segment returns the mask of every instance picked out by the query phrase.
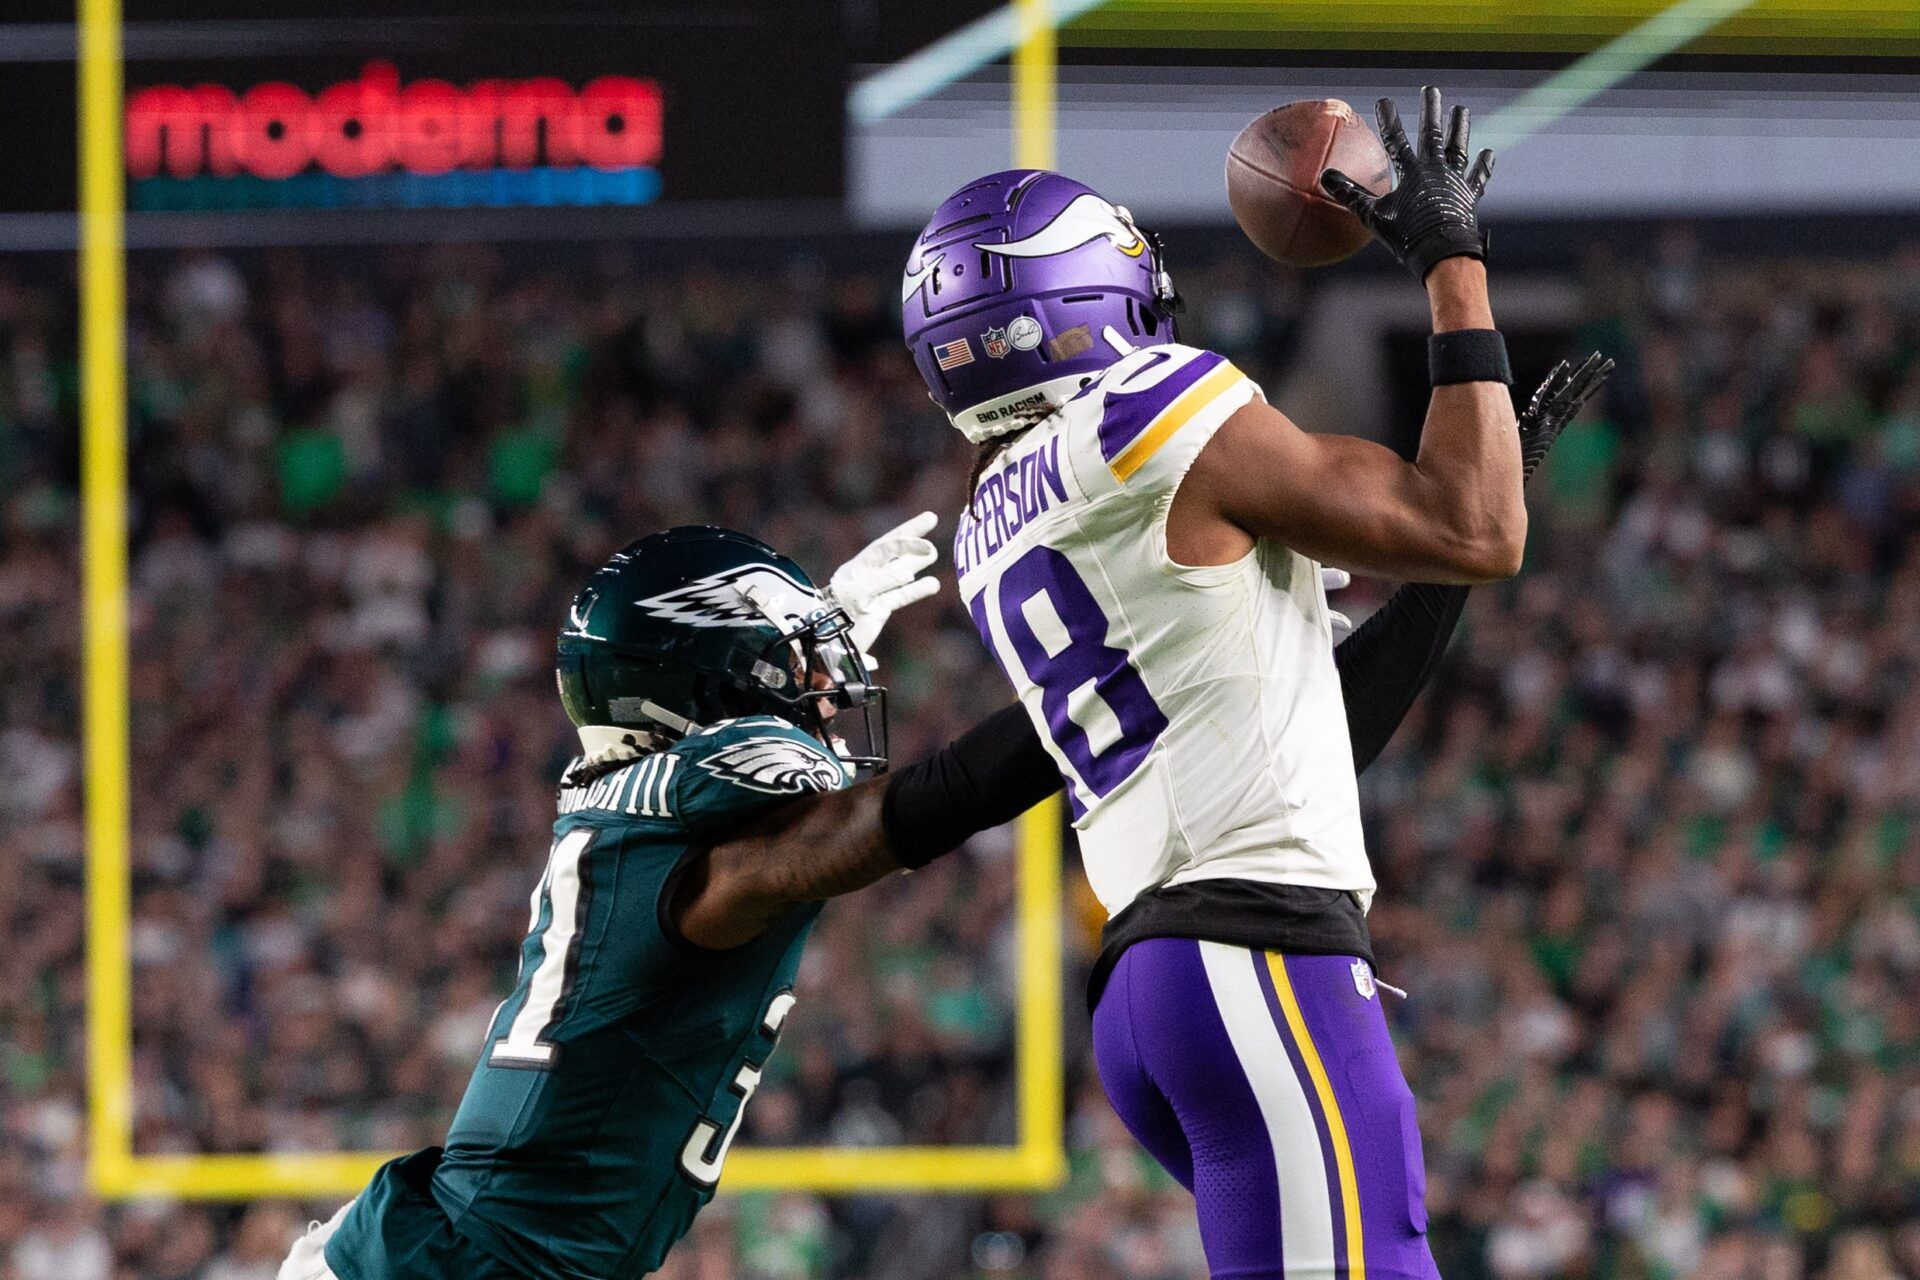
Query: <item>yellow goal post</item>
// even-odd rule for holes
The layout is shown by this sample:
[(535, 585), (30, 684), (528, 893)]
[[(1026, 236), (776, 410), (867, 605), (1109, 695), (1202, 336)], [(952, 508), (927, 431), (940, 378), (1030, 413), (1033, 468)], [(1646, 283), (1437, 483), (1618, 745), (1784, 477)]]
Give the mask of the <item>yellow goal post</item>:
[[(229, 1201), (274, 1197), (346, 1197), (359, 1191), (377, 1165), (396, 1153), (368, 1152), (140, 1154), (133, 1149), (133, 1089), (127, 557), (127, 405), (125, 339), (125, 183), (122, 159), (123, 62), (121, 0), (78, 0), (83, 657), (86, 862), (87, 1102), (90, 1179), (97, 1194), (109, 1199), (152, 1197)], [(801, 1190), (822, 1193), (985, 1192), (1049, 1188), (1065, 1178), (1061, 1017), (1061, 812), (1058, 797), (1023, 815), (1017, 829), (1018, 988), (1015, 1017), (1017, 1142), (1009, 1146), (739, 1149), (727, 1161), (725, 1191)], [(1053, 158), (1055, 49), (1050, 0), (1016, 0), (1020, 30), (1011, 77), (1014, 163), (1045, 167)]]

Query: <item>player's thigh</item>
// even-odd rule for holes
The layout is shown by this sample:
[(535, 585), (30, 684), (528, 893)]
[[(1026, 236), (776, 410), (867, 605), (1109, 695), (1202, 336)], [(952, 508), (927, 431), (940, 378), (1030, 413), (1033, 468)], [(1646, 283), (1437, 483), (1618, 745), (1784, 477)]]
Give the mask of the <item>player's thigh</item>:
[(1093, 1015), (1093, 1044), (1097, 1071), (1111, 1105), (1130, 1133), (1166, 1171), (1190, 1191), (1193, 1186), (1192, 1156), (1186, 1135), (1168, 1099), (1151, 1077), (1142, 1058), (1130, 1011), (1137, 998), (1133, 988), (1136, 979), (1152, 983), (1151, 942), (1136, 945), (1123, 954), (1112, 972)]
[[(1103, 995), (1096, 1022), (1106, 1026), (1109, 1045), (1119, 1037), (1112, 1027), (1123, 1020), (1140, 1076), (1178, 1130), (1189, 1177), (1182, 1179), (1195, 1194), (1199, 1225), (1211, 1273), (1217, 1277), (1278, 1277), (1282, 1275), (1281, 1170), (1256, 1088), (1240, 1060), (1227, 1017), (1218, 1006), (1204, 954), (1209, 944), (1163, 937), (1134, 944), (1120, 960), (1128, 981)], [(1109, 1076), (1110, 1049), (1101, 1060), (1103, 1079)], [(1143, 1135), (1142, 1140), (1166, 1164), (1167, 1160)], [(1142, 1128), (1128, 1115), (1137, 1135)]]
[(350, 1200), (338, 1210), (324, 1223), (314, 1223), (295, 1243), (277, 1273), (276, 1280), (336, 1280), (335, 1274), (327, 1264), (324, 1251), (326, 1243), (335, 1234), (354, 1202)]
[(1191, 1149), (1194, 1190), (1210, 1267), (1216, 1277), (1330, 1278), (1368, 1274), (1378, 1280), (1429, 1280), (1436, 1275), (1424, 1237), (1423, 1174), (1410, 1092), (1399, 1070), (1369, 974), (1356, 974), (1352, 957), (1282, 957), (1223, 944), (1159, 940), (1138, 946), (1129, 1020), (1142, 1063), (1178, 1118)]
[(1426, 1240), (1425, 1169), (1415, 1100), (1399, 1064), (1370, 967), (1354, 956), (1260, 955), (1275, 1024), (1314, 1120), (1331, 1206), (1337, 1255), (1348, 1260), (1364, 1258), (1367, 1275), (1377, 1280), (1425, 1280), (1438, 1275)]

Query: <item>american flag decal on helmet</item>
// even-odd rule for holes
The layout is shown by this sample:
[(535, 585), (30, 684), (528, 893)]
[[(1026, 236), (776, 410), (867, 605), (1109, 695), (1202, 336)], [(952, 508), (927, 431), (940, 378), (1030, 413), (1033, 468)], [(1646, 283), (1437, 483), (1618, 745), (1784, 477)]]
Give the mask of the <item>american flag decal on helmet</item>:
[(938, 367), (943, 370), (949, 370), (975, 362), (969, 339), (963, 337), (954, 341), (935, 346), (932, 351)]

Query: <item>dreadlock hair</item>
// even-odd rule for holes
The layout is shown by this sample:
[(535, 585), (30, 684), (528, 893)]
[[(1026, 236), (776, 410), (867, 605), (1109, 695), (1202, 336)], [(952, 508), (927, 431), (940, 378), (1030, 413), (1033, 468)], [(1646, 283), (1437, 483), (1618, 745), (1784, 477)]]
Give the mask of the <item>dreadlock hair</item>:
[(1014, 411), (1011, 415), (1019, 425), (1006, 432), (978, 443), (966, 490), (967, 510), (970, 515), (974, 513), (975, 496), (982, 480), (997, 458), (1013, 445), (1025, 432), (1052, 415), (1060, 406), (1052, 404), (1043, 403)]
[(621, 741), (574, 760), (563, 772), (558, 787), (562, 791), (587, 785), (650, 754), (671, 749), (675, 737), (656, 729), (634, 729)]

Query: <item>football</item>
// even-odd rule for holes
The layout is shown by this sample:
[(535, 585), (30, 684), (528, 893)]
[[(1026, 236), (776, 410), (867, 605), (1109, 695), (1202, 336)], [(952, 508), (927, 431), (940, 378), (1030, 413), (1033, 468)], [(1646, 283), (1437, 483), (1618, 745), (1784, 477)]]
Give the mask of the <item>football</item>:
[(1327, 168), (1337, 168), (1376, 195), (1391, 190), (1391, 164), (1377, 136), (1346, 102), (1334, 98), (1290, 102), (1260, 115), (1242, 130), (1229, 149), (1226, 164), (1227, 195), (1234, 217), (1249, 239), (1268, 256), (1294, 267), (1324, 266), (1348, 258), (1366, 244), (1372, 235), (1357, 217), (1322, 191), (1318, 176)]

